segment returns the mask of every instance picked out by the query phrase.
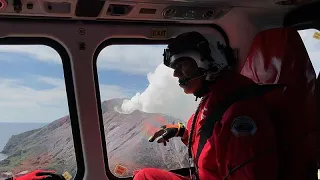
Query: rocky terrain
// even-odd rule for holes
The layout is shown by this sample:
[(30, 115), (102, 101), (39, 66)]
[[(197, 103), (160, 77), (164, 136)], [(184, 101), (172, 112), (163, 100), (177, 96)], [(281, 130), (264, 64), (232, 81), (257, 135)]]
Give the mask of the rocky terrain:
[[(130, 114), (122, 114), (116, 111), (115, 107), (120, 106), (124, 99), (113, 99), (102, 103), (103, 120), (104, 124), (109, 164), (112, 173), (117, 163), (129, 169), (124, 176), (132, 175), (133, 171), (145, 167), (154, 167), (166, 169), (174, 169), (187, 167), (187, 149), (180, 139), (176, 138), (169, 142), (168, 146), (163, 146), (163, 144), (152, 143), (148, 142), (149, 136), (157, 130), (163, 123), (175, 123), (179, 120), (163, 114), (150, 113), (146, 113), (139, 111), (135, 111)], [(69, 116), (65, 116), (41, 128), (25, 132), (11, 137), (1, 153), (6, 154), (8, 158), (0, 162), (0, 173), (4, 176), (12, 173), (15, 174), (26, 170), (30, 171), (36, 169), (46, 169), (55, 170), (59, 173), (63, 173), (67, 171), (74, 176), (76, 172), (76, 164)]]

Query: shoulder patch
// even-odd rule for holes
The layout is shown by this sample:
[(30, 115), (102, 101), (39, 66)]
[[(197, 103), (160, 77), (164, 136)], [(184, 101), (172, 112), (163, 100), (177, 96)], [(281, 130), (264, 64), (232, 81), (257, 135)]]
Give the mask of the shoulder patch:
[(252, 136), (256, 133), (257, 129), (257, 127), (255, 123), (250, 117), (244, 116), (240, 116), (236, 118), (232, 121), (231, 130), (234, 135), (238, 137), (243, 136)]

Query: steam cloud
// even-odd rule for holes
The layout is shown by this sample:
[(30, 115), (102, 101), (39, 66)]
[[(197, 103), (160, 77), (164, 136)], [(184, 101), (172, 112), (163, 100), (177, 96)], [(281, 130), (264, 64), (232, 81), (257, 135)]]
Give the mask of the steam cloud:
[(195, 102), (195, 97), (192, 95), (186, 95), (183, 91), (178, 84), (178, 79), (173, 77), (173, 70), (169, 68), (162, 64), (160, 64), (153, 73), (148, 73), (147, 77), (149, 84), (147, 88), (142, 93), (138, 93), (129, 100), (124, 100), (122, 106), (117, 110), (121, 113), (131, 113), (136, 110), (152, 113), (161, 113), (169, 115), (180, 119), (184, 121), (187, 121), (195, 110), (199, 102)]

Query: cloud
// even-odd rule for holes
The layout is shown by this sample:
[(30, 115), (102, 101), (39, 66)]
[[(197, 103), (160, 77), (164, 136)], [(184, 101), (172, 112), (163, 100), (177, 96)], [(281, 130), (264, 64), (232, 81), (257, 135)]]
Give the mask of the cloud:
[(97, 67), (101, 70), (116, 70), (131, 74), (140, 74), (145, 75), (150, 72), (151, 72), (162, 62), (163, 58), (163, 49), (166, 47), (163, 45), (112, 45), (104, 48), (100, 53), (97, 60)]
[(121, 87), (116, 85), (113, 85), (99, 84), (100, 94), (101, 97), (101, 101), (103, 101), (115, 98), (126, 98), (131, 97), (132, 92)]
[[(155, 69), (159, 63), (161, 63), (163, 58), (162, 54), (163, 54), (164, 45), (112, 45), (106, 47), (102, 50), (98, 56), (97, 62), (97, 66), (99, 70), (115, 70), (131, 74), (140, 74), (145, 75)], [(17, 53), (29, 56), (36, 60), (44, 62), (52, 63), (57, 64), (62, 64), (61, 59), (57, 51), (52, 48), (48, 46), (42, 45), (0, 45), (0, 52)], [(5, 56), (0, 59), (5, 60), (12, 59), (11, 57), (7, 58)]]
[(38, 76), (35, 76), (37, 80), (37, 81), (47, 84), (58, 87), (58, 88), (62, 88), (65, 89), (65, 83), (63, 79), (49, 77), (37, 75)]
[[(25, 102), (29, 102), (30, 105), (36, 105), (33, 103), (37, 103), (39, 104), (44, 103), (50, 101), (60, 101), (64, 99), (66, 94), (63, 88), (57, 87), (59, 86), (50, 89), (42, 90), (36, 90), (30, 87), (22, 85), (24, 81), (21, 79), (0, 79), (0, 96), (1, 102), (9, 101), (13, 102), (14, 101)], [(41, 81), (41, 78), (37, 80)]]
[(48, 46), (42, 45), (1, 45), (0, 48), (0, 52), (15, 53), (20, 53), (24, 55), (27, 55), (35, 59), (40, 61), (53, 63), (58, 64), (62, 64), (61, 58), (60, 57), (57, 51), (52, 48)]
[[(41, 89), (41, 90), (26, 86), (23, 79), (8, 79), (0, 78), (0, 112), (1, 116), (0, 121), (5, 122), (50, 122), (55, 120), (66, 115), (69, 113), (68, 109), (66, 92), (65, 87), (64, 80), (57, 78), (42, 76), (35, 75), (34, 78), (36, 82), (52, 85), (52, 88), (46, 89)], [(123, 90), (119, 87), (101, 84), (101, 90), (105, 92), (104, 98), (109, 98), (122, 97), (127, 96)]]
[(177, 79), (172, 76), (173, 71), (162, 64), (163, 58), (163, 49), (167, 46), (163, 45), (156, 46), (148, 45), (114, 45), (106, 47), (102, 50), (98, 57), (97, 66), (100, 70), (116, 70), (131, 74), (131, 73), (136, 74), (147, 75), (149, 86), (142, 92), (138, 92), (129, 100), (125, 100), (120, 109), (120, 113), (130, 113), (136, 110), (147, 112), (162, 113), (176, 117), (186, 121), (195, 110), (198, 104), (193, 95), (188, 95), (184, 94), (183, 90), (179, 87)]
[[(64, 88), (61, 88), (63, 85), (56, 86), (50, 89), (42, 90), (37, 90), (27, 86), (22, 85), (24, 81), (21, 79), (0, 79), (0, 111), (1, 117), (0, 121), (15, 122), (49, 122), (68, 114), (68, 110), (66, 100), (66, 93)], [(37, 81), (42, 81), (40, 77)]]
[(188, 119), (195, 110), (199, 102), (195, 102), (195, 97), (192, 95), (188, 95), (184, 94), (183, 90), (179, 87), (177, 79), (172, 76), (173, 71), (167, 67), (160, 63), (153, 73), (149, 73), (147, 77), (148, 77), (149, 84), (143, 93), (138, 93), (129, 100), (124, 101), (121, 107), (122, 113), (130, 113), (136, 110), (147, 112), (163, 113), (169, 115), (179, 118), (182, 120), (187, 121)]

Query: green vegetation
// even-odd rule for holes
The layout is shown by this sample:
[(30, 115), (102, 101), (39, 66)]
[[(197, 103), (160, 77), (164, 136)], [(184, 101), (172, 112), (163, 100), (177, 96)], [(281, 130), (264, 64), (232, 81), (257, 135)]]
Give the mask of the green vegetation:
[(17, 151), (13, 154), (11, 155), (6, 159), (0, 162), (0, 172), (10, 171), (21, 164), (24, 161), (28, 158), (30, 157), (30, 153), (26, 151), (18, 150), (20, 151)]

